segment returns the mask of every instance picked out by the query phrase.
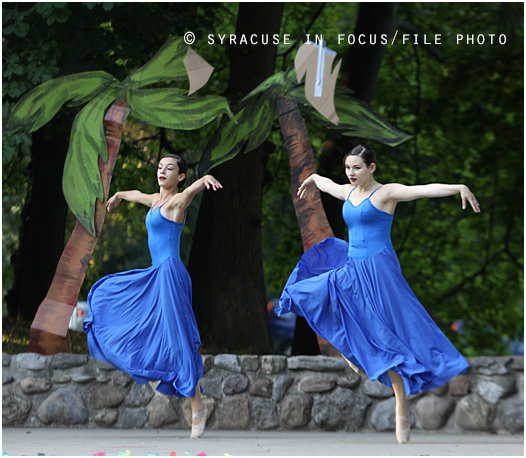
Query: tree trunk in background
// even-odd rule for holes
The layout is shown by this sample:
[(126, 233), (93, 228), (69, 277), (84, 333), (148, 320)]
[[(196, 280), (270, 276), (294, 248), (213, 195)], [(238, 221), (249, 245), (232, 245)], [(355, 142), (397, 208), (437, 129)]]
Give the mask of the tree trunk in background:
[[(215, 168), (211, 172), (222, 184), (224, 188), (218, 192), (204, 191), (196, 226), (188, 268), (193, 282), (193, 304), (204, 348), (214, 351), (265, 353), (272, 350), (267, 314), (262, 251), (261, 221), (262, 207), (262, 193), (270, 147), (265, 144), (248, 154), (240, 154), (232, 160)], [(276, 45), (237, 45), (229, 47), (230, 77), (227, 92), (232, 106), (263, 81), (275, 72)], [(240, 3), (236, 28), (236, 35), (267, 34), (279, 33), (284, 3)]]
[(51, 284), (45, 298), (39, 306), (30, 329), (30, 338), (29, 351), (46, 355), (50, 355), (62, 352), (69, 353), (70, 349), (68, 329), (70, 318), (77, 301), (78, 295), (94, 250), (101, 232), (106, 212), (105, 204), (107, 200), (111, 179), (118, 154), (122, 135), (122, 126), (129, 112), (125, 101), (115, 101), (104, 118), (104, 128), (108, 149), (108, 158), (106, 163), (99, 157), (98, 163), (102, 181), (104, 201), (96, 200), (95, 217), (95, 227), (96, 237), (92, 236), (82, 224), (77, 221), (70, 238), (62, 253)]
[(13, 253), (14, 277), (13, 284), (6, 297), (8, 315), (15, 320), (32, 320), (50, 285), (59, 259), (63, 249), (68, 209), (62, 190), (62, 175), (68, 148), (69, 139), (67, 135), (61, 135), (54, 122), (32, 134), (31, 160), (29, 167), (29, 175), (33, 177), (32, 187), (21, 215), (22, 219), (18, 249)]
[[(282, 134), (289, 154), (291, 177), (290, 186), (292, 198), (302, 237), (304, 252), (326, 238), (334, 236), (323, 208), (319, 191), (314, 198), (300, 199), (297, 195), (297, 191), (302, 182), (312, 174), (317, 172), (312, 148), (304, 120), (296, 104), (282, 97), (278, 97), (277, 101), (279, 118)], [(292, 351), (292, 355), (305, 354), (320, 354), (320, 347), (328, 354), (340, 355), (324, 338), (317, 336), (303, 317), (297, 316)]]
[[(397, 3), (365, 3), (360, 3), (358, 16), (354, 31), (354, 35), (364, 34), (368, 37), (373, 34), (378, 38), (375, 45), (368, 44), (356, 46), (350, 46), (342, 64), (341, 84), (354, 91), (354, 96), (370, 104), (375, 96), (378, 78), (381, 66), (386, 50), (386, 45), (381, 44), (379, 38), (384, 33), (390, 38), (396, 15)], [(345, 177), (342, 160), (345, 154), (353, 147), (363, 140), (351, 137), (340, 136), (339, 138), (328, 138), (324, 143), (319, 163), (320, 174), (328, 177), (339, 183), (347, 183), (349, 179)], [(347, 229), (341, 214), (342, 203), (329, 196), (323, 194), (322, 201), (330, 223), (336, 236), (340, 238), (346, 238)]]

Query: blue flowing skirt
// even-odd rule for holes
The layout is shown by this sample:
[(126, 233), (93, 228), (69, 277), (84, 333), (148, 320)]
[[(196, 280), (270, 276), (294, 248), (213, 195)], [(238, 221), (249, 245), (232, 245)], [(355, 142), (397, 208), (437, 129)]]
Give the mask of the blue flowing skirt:
[(157, 390), (165, 394), (191, 397), (195, 395), (195, 388), (203, 373), (202, 359), (198, 351), (201, 344), (197, 325), (191, 304), (192, 290), (190, 278), (184, 265), (179, 259), (168, 258), (158, 266), (133, 270), (106, 276), (93, 285), (88, 297), (89, 313), (83, 325), (87, 337), (90, 353), (94, 358), (112, 363), (115, 367), (131, 375), (137, 383), (144, 384), (151, 380), (160, 380)]
[(392, 370), (402, 376), (407, 395), (414, 394), (438, 387), (469, 367), (466, 361), (438, 327), (418, 300), (403, 277), (397, 256), (392, 248), (387, 248), (367, 259), (359, 260), (348, 257), (348, 243), (336, 238), (329, 238), (306, 251), (290, 276), (280, 300), (278, 315), (291, 311), (305, 318), (314, 331), (331, 343), (338, 351), (366, 373), (369, 379), (378, 380), (388, 387), (392, 386), (387, 370)]

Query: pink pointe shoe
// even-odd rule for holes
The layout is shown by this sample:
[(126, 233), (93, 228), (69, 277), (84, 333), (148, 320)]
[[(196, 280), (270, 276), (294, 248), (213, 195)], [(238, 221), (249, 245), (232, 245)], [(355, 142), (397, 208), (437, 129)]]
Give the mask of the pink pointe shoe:
[[(208, 410), (206, 406), (199, 412), (195, 413), (192, 412), (192, 420), (191, 439), (197, 439), (203, 436), (208, 415)], [(199, 419), (199, 423), (195, 424), (194, 423), (195, 418)]]
[[(408, 442), (410, 438), (410, 424), (407, 415), (400, 415), (396, 414), (396, 437), (399, 443), (403, 444)], [(402, 422), (407, 422), (407, 427), (402, 427)]]

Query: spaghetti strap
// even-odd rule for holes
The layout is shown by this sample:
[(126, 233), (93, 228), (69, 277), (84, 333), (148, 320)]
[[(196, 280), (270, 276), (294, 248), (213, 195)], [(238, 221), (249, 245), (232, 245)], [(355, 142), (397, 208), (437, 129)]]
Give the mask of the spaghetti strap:
[(347, 200), (348, 200), (351, 194), (356, 188), (356, 185), (350, 192), (347, 198)]
[(370, 194), (368, 198), (370, 198), (376, 191), (382, 187), (381, 185), (380, 187), (376, 189)]

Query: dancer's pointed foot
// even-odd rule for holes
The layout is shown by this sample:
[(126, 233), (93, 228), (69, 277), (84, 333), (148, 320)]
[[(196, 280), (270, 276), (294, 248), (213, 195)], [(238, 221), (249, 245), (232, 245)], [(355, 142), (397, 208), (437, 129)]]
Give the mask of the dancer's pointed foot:
[(197, 439), (203, 436), (208, 415), (208, 409), (204, 405), (202, 410), (196, 413), (192, 413), (192, 422), (191, 439)]
[(410, 424), (407, 415), (400, 415), (396, 414), (396, 436), (399, 443), (403, 444), (408, 442), (410, 438)]

